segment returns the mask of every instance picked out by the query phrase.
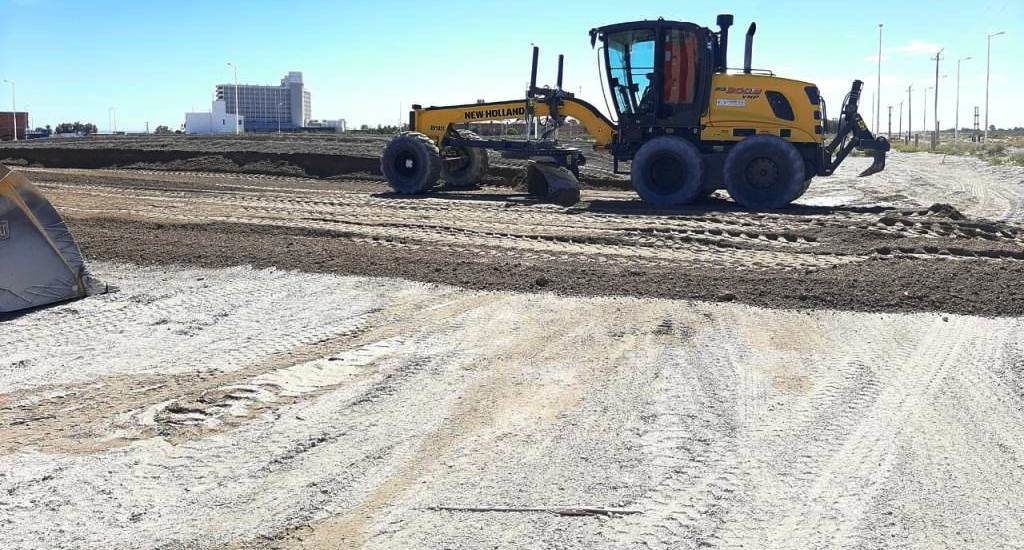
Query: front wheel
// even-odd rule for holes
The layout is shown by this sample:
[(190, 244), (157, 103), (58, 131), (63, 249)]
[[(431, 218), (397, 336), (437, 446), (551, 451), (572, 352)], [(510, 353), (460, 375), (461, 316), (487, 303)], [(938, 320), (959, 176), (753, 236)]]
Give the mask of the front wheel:
[[(472, 147), (451, 148), (454, 154), (450, 157), (442, 159), (441, 177), (450, 187), (471, 187), (482, 182), (489, 168), (489, 161), (487, 152), (484, 148)], [(476, 134), (467, 130), (456, 130), (456, 134), (462, 139), (477, 140), (482, 139)]]
[(756, 135), (747, 138), (735, 145), (726, 158), (723, 173), (727, 190), (734, 201), (747, 208), (756, 209), (774, 209), (784, 207), (801, 195), (806, 190), (809, 179), (805, 177), (805, 163), (798, 150), (790, 143), (778, 137), (767, 135)]
[(671, 136), (661, 136), (652, 139), (640, 147), (632, 162), (631, 173), (632, 185), (640, 197), (645, 201), (659, 207), (669, 207), (690, 203), (702, 194), (702, 161), (700, 153), (694, 145), (682, 138)]
[(439, 177), (442, 163), (439, 150), (435, 143), (423, 134), (415, 132), (404, 132), (391, 140), (383, 152), (381, 159), (381, 170), (394, 191), (403, 194), (419, 194), (427, 191), (435, 185)]

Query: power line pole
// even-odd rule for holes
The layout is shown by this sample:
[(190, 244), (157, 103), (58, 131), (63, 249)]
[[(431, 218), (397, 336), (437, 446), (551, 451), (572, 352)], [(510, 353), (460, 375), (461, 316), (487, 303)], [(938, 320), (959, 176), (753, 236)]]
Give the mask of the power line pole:
[(882, 34), (883, 24), (878, 23), (879, 37), (878, 59), (877, 68), (876, 93), (876, 102), (875, 109), (876, 113), (875, 128), (877, 132), (880, 128), (880, 106), (881, 96), (880, 81), (882, 57)]
[(1005, 34), (1004, 30), (996, 33), (987, 34), (987, 53), (986, 76), (985, 101), (985, 116), (984, 141), (987, 142), (989, 130), (989, 93), (990, 71), (991, 45), (991, 38)]
[(942, 47), (936, 54), (934, 59), (936, 64), (935, 69), (934, 102), (933, 101), (935, 130), (932, 138), (931, 145), (932, 149), (937, 148), (939, 137), (939, 122), (937, 109), (938, 109), (939, 77), (939, 66), (942, 52), (945, 50)]
[(891, 140), (892, 136), (892, 105), (889, 105), (888, 108), (888, 139)]
[(960, 74), (961, 62), (967, 60), (971, 60), (972, 56), (969, 56), (958, 59), (957, 64), (956, 89), (955, 112), (954, 141), (959, 141), (959, 114), (960, 92)]

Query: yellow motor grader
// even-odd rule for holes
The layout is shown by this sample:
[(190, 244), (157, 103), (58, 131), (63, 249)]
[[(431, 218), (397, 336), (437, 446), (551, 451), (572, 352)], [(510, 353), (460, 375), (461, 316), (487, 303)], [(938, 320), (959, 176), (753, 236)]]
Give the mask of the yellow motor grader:
[[(565, 205), (578, 200), (579, 168), (586, 160), (581, 150), (559, 144), (557, 131), (569, 116), (579, 121), (595, 140), (594, 147), (611, 153), (615, 173), (629, 174), (634, 188), (643, 200), (661, 208), (685, 204), (723, 188), (742, 206), (755, 209), (782, 208), (803, 194), (814, 176), (829, 176), (855, 148), (874, 157), (874, 162), (861, 176), (882, 171), (889, 142), (870, 133), (857, 110), (863, 82), (855, 80), (841, 108), (836, 135), (826, 145), (827, 115), (825, 102), (815, 84), (775, 76), (771, 71), (752, 69), (752, 46), (756, 23), (748, 27), (742, 71), (727, 68), (728, 37), (733, 15), (718, 15), (718, 32), (690, 23), (660, 19), (613, 24), (590, 30), (591, 45), (601, 49), (602, 79), (618, 122), (562, 88), (563, 56), (559, 56), (556, 88), (537, 87), (538, 48), (534, 48), (530, 83), (526, 99), (424, 108), (414, 104), (409, 116), (408, 129), (391, 140), (382, 157), (382, 171), (396, 193), (417, 194), (431, 190), (441, 179), (455, 186), (478, 183), (488, 170), (488, 149), (507, 157), (530, 160), (530, 190)], [(526, 120), (527, 139), (485, 139), (457, 126), (471, 122)], [(537, 119), (549, 120), (543, 132), (537, 130)], [(629, 171), (619, 169), (623, 162), (630, 162)]]

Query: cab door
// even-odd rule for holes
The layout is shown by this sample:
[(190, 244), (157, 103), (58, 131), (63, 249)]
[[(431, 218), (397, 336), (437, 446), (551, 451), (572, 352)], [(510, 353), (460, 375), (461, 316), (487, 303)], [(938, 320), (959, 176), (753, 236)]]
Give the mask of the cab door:
[(663, 29), (660, 40), (661, 45), (659, 58), (662, 94), (658, 122), (660, 126), (695, 128), (699, 127), (701, 115), (706, 107), (712, 69), (711, 62), (711, 48), (702, 29), (675, 28), (669, 27)]

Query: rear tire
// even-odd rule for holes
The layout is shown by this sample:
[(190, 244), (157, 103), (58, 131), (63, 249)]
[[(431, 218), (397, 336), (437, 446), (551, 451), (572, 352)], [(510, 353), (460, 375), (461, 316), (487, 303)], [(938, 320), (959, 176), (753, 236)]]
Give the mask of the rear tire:
[(733, 200), (744, 207), (752, 209), (775, 209), (784, 207), (801, 195), (807, 188), (809, 182), (805, 175), (805, 163), (798, 150), (790, 143), (776, 136), (764, 135), (756, 135), (747, 138), (735, 145), (726, 158), (723, 173), (726, 187)]
[[(442, 159), (441, 172), (441, 178), (451, 187), (471, 187), (481, 183), (486, 174), (489, 167), (489, 161), (487, 151), (481, 148), (462, 147), (453, 149), (457, 150), (463, 161), (462, 165), (454, 169), (450, 167), (448, 162)], [(476, 134), (467, 130), (455, 130), (456, 134), (463, 139), (478, 140), (482, 139)]]
[(652, 139), (642, 146), (633, 159), (631, 171), (631, 182), (638, 195), (646, 202), (659, 207), (670, 207), (690, 203), (702, 195), (702, 159), (700, 153), (694, 145), (682, 138), (671, 136), (661, 136)]
[(403, 132), (391, 140), (385, 149), (381, 159), (381, 170), (394, 192), (411, 195), (423, 193), (433, 188), (439, 177), (442, 163), (439, 150), (434, 142), (425, 135), (417, 132)]

